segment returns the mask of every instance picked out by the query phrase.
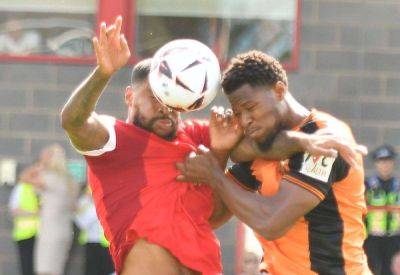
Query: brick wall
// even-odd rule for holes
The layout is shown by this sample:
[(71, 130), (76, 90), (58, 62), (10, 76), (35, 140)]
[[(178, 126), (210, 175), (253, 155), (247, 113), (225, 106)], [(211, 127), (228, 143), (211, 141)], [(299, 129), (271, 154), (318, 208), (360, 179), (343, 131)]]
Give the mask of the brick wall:
[[(330, 112), (350, 123), (358, 140), (368, 145), (370, 149), (384, 142), (391, 143), (399, 148), (400, 142), (400, 126), (398, 122), (400, 115), (398, 110), (400, 82), (399, 68), (400, 44), (399, 34), (400, 10), (400, 2), (396, 1), (362, 0), (337, 1), (327, 0), (304, 0), (303, 5), (303, 11), (301, 33), (301, 57), (299, 70), (290, 74), (289, 78), (292, 92), (308, 105)], [(369, 168), (370, 163), (366, 161)]]
[[(290, 91), (305, 105), (327, 111), (350, 123), (358, 140), (366, 144), (371, 148), (385, 141), (394, 144), (400, 150), (400, 114), (398, 105), (400, 99), (398, 90), (400, 86), (400, 2), (395, 0), (303, 0), (302, 16), (300, 62), (298, 70), (289, 73)], [(58, 122), (58, 112), (73, 88), (90, 72), (91, 68), (87, 66), (40, 64), (11, 64), (1, 63), (0, 71), (0, 157), (14, 157), (23, 165), (29, 163), (36, 158), (41, 148), (52, 142), (59, 142), (66, 146), (69, 158), (79, 158), (70, 147)], [(5, 206), (7, 195), (7, 188), (1, 187), (0, 193), (0, 275), (15, 275), (15, 260), (9, 235), (9, 222), (6, 217)], [(123, 102), (123, 89), (129, 82), (129, 70), (125, 69), (116, 75), (99, 103), (98, 110), (125, 118), (125, 108)], [(221, 230), (219, 234), (223, 237), (226, 274), (231, 274), (235, 237), (233, 224)], [(216, 99), (216, 104), (227, 104), (222, 96)], [(205, 116), (204, 112), (194, 116)]]

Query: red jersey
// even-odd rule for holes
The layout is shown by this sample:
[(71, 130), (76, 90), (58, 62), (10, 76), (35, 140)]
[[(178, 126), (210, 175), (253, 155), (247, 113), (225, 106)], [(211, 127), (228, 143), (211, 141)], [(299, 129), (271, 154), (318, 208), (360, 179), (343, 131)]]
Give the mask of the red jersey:
[(150, 242), (165, 248), (184, 265), (203, 274), (221, 274), (222, 270), (220, 250), (220, 245), (208, 221), (213, 211), (212, 190), (206, 185), (196, 187), (192, 184), (175, 182), (179, 172), (175, 167), (176, 162), (183, 162), (186, 156), (201, 144), (209, 147), (209, 138), (208, 123), (197, 121), (189, 121), (181, 124), (177, 132), (177, 137), (172, 141), (165, 140), (154, 134), (130, 124), (117, 120), (114, 125), (116, 142), (115, 149), (96, 157), (85, 156), (88, 166), (88, 180), (93, 191), (93, 196), (98, 216), (104, 229), (105, 235), (110, 243), (110, 250), (117, 272), (121, 271), (125, 258), (138, 238), (145, 238)]

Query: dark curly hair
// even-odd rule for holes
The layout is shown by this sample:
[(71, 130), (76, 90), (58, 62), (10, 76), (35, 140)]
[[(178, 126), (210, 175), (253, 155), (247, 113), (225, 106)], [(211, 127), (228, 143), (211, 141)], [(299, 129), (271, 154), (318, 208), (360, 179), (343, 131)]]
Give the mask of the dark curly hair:
[(231, 94), (231, 93), (245, 84), (249, 84), (254, 87), (260, 85), (275, 85), (279, 80), (288, 85), (288, 82), (286, 72), (282, 67), (282, 65), (274, 58), (262, 52), (253, 50), (236, 56), (231, 61), (231, 63), (224, 73), (222, 79), (222, 85), (223, 89), (226, 94)]

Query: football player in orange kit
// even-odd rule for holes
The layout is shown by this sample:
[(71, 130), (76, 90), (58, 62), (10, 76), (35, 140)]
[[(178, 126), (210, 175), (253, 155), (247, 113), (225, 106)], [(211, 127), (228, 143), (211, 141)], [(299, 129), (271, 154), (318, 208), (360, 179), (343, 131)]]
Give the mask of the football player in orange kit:
[[(236, 122), (244, 131), (237, 134), (237, 143), (241, 142), (248, 145), (235, 150), (236, 143), (224, 153), (239, 162), (230, 168), (227, 175), (219, 168), (212, 152), (204, 150), (197, 156), (187, 158), (185, 162), (176, 165), (182, 171), (179, 180), (207, 183), (218, 193), (231, 212), (254, 230), (264, 249), (264, 262), (269, 273), (286, 275), (291, 274), (370, 274), (363, 248), (365, 233), (363, 217), (366, 211), (364, 196), (364, 176), (361, 152), (365, 154), (364, 149), (357, 146), (349, 126), (335, 117), (314, 109), (309, 110), (296, 101), (289, 91), (286, 73), (279, 62), (272, 57), (257, 51), (251, 51), (234, 57), (224, 74), (222, 82), (223, 89), (231, 104), (237, 122), (221, 113), (219, 119), (233, 129)], [(271, 150), (271, 145), (285, 133), (295, 137), (316, 132), (337, 135), (337, 148), (344, 140), (354, 144), (358, 152), (353, 160), (339, 150), (339, 154), (328, 157), (313, 155), (294, 144), (280, 151)], [(282, 159), (286, 161), (271, 161), (267, 159)]]

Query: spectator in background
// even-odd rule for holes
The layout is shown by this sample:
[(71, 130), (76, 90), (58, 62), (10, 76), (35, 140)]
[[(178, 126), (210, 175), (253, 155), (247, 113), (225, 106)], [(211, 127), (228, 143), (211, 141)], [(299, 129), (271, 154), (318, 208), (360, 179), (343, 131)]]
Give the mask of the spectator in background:
[(59, 275), (63, 274), (69, 251), (73, 237), (73, 225), (74, 207), (78, 193), (78, 185), (73, 183), (72, 178), (67, 169), (65, 153), (61, 146), (56, 144), (45, 148), (42, 152), (39, 163), (40, 167), (39, 181), (43, 188), (41, 195), (41, 207), (40, 216), (41, 224), (35, 249), (35, 270), (37, 275)]
[(93, 201), (89, 187), (87, 187), (85, 192), (79, 199), (75, 217), (75, 221), (80, 230), (79, 243), (85, 246), (85, 275), (108, 275), (114, 273), (114, 268), (111, 257), (108, 250), (109, 244), (104, 235), (103, 229), (98, 219)]
[(37, 52), (39, 51), (41, 44), (41, 38), (40, 34), (36, 31), (32, 30), (23, 30), (23, 26), (21, 26), (20, 21), (14, 20), (8, 20), (4, 25), (4, 30), (0, 35), (0, 53), (5, 54), (9, 54), (26, 55)]
[(13, 238), (17, 245), (18, 249), (21, 272), (22, 275), (34, 275), (33, 260), (33, 256), (34, 246), (39, 224), (39, 204), (37, 195), (35, 189), (39, 187), (33, 183), (37, 182), (35, 179), (38, 173), (37, 167), (29, 167), (22, 172), (17, 184), (12, 191), (9, 202), (9, 209), (14, 220), (13, 233), (12, 231)]
[(372, 272), (376, 275), (387, 275), (392, 274), (391, 269), (391, 262), (393, 257), (400, 249), (400, 221), (399, 217), (400, 195), (400, 182), (398, 178), (394, 176), (394, 172), (396, 153), (393, 147), (386, 145), (382, 145), (375, 150), (372, 155), (376, 170), (376, 174), (366, 180), (366, 199), (369, 210), (366, 219), (366, 225), (368, 234), (368, 238), (365, 242), (365, 248), (368, 258), (369, 265)]

